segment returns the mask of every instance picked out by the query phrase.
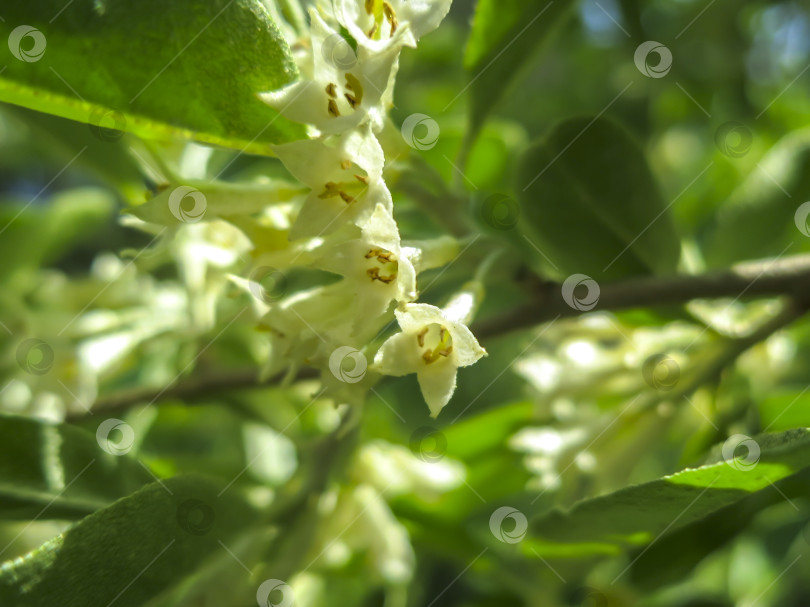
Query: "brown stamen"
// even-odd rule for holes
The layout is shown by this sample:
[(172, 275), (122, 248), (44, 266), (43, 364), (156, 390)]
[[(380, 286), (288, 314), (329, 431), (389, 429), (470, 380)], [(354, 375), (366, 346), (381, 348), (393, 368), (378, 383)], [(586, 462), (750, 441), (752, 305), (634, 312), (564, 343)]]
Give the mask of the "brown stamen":
[(352, 91), (354, 97), (357, 104), (362, 103), (363, 97), (364, 92), (363, 87), (360, 81), (357, 77), (350, 73), (346, 73), (345, 76), (346, 83), (345, 88)]
[(366, 272), (369, 277), (373, 280), (377, 280), (386, 284), (392, 282), (396, 277), (395, 275), (381, 276), (379, 273), (379, 268), (374, 267), (367, 270)]
[(348, 93), (344, 93), (344, 95), (352, 109), (357, 109), (357, 108), (359, 104), (357, 99), (353, 96)]
[(416, 336), (419, 347), (424, 347), (425, 343), (425, 336), (428, 332), (429, 331), (429, 327), (424, 327)]
[(395, 32), (398, 27), (398, 20), (395, 12), (393, 8), (389, 2), (385, 1), (383, 3), (383, 11), (385, 15), (388, 19), (391, 25), (390, 30), (390, 37), (394, 37), (393, 36)]

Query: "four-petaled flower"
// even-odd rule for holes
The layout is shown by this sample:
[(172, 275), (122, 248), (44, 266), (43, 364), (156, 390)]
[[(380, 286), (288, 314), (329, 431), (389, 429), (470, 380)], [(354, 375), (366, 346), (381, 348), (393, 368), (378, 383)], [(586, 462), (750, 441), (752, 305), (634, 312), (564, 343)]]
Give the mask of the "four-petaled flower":
[(402, 331), (392, 336), (384, 343), (375, 356), (375, 368), (385, 375), (399, 376), (416, 373), (421, 390), (430, 410), (431, 417), (435, 418), (450, 399), (456, 387), (457, 368), (473, 364), (487, 354), (468, 328), (458, 319), (439, 308), (428, 304), (409, 303), (394, 311)]
[(322, 236), (338, 229), (347, 222), (359, 222), (367, 218), (374, 210), (376, 204), (383, 203), (390, 213), (392, 209), (391, 196), (382, 178), (384, 159), (383, 151), (369, 126), (349, 130), (344, 134), (294, 142), (275, 146), (274, 150), (294, 177), (312, 189), (303, 204), (290, 234), (291, 240), (307, 237)]
[(312, 78), (302, 79), (281, 89), (260, 94), (260, 98), (287, 118), (294, 121), (314, 125), (320, 133), (329, 134), (343, 132), (368, 121), (377, 131), (382, 128), (387, 107), (391, 101), (394, 76), (397, 68), (398, 56), (404, 42), (395, 40), (404, 35), (405, 30), (395, 36), (394, 43), (376, 52), (358, 46), (357, 61), (345, 68), (340, 62), (330, 60), (328, 48), (339, 32), (326, 23), (316, 10), (312, 8), (310, 12), (313, 53), (306, 58), (313, 64), (300, 67), (304, 73), (312, 73)]
[[(352, 328), (343, 334), (354, 343), (372, 338), (379, 329), (377, 321), (389, 308), (392, 302), (408, 302), (416, 299), (416, 272), (408, 254), (401, 246), (396, 222), (386, 205), (377, 204), (370, 216), (358, 226), (350, 224), (322, 239), (314, 239), (284, 251), (262, 255), (257, 260), (259, 264), (284, 267), (290, 265), (290, 259), (295, 259), (298, 265), (316, 268), (343, 276), (344, 280), (325, 287), (319, 297), (329, 294), (344, 302), (339, 308), (342, 317)], [(317, 315), (302, 317), (313, 326), (317, 326), (325, 316), (334, 321), (334, 314), (326, 315), (320, 310)]]
[(449, 11), (452, 0), (334, 0), (336, 19), (344, 26), (361, 47), (365, 47), (378, 52), (395, 44), (404, 44), (413, 48), (420, 37), (436, 29)]

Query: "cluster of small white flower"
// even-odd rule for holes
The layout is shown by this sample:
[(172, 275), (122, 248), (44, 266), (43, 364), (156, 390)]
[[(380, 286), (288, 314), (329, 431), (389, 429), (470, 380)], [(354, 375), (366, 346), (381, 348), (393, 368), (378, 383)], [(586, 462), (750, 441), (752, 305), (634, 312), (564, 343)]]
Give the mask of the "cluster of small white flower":
[[(310, 189), (291, 228), (289, 247), (255, 255), (256, 268), (276, 268), (283, 273), (302, 267), (322, 269), (343, 277), (338, 282), (298, 292), (282, 299), (264, 302), (263, 320), (272, 338), (275, 365), (299, 361), (327, 370), (331, 351), (346, 346), (368, 351), (374, 338), (391, 320), (392, 303), (401, 331), (388, 339), (375, 354), (374, 369), (381, 374), (400, 376), (415, 372), (432, 415), (436, 416), (454, 394), (457, 368), (472, 364), (486, 354), (465, 324), (470, 319), (475, 301), (468, 293), (458, 296), (444, 309), (416, 302), (417, 296), (416, 273), (451, 261), (458, 244), (447, 237), (411, 246), (403, 245), (393, 213), (393, 198), (382, 176), (386, 158), (377, 136), (385, 125), (387, 108), (391, 103), (400, 52), (405, 46), (415, 47), (419, 37), (435, 29), (449, 10), (451, 0), (335, 0), (310, 9), (310, 39), (296, 58), (302, 78), (282, 90), (262, 94), (262, 99), (287, 118), (310, 126), (310, 139), (275, 146), (274, 150), (291, 174)], [(324, 372), (325, 384), (335, 386), (329, 373)], [(242, 280), (242, 287), (251, 288), (250, 281)]]

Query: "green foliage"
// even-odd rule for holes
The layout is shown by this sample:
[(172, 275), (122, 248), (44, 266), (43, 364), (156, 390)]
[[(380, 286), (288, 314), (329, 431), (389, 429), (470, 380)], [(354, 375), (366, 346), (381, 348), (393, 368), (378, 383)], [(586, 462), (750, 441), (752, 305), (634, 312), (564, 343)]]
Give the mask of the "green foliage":
[(5, 205), (0, 212), (0, 228), (3, 232), (3, 237), (0, 241), (0, 253), (5, 261), (0, 270), (0, 276), (24, 268), (35, 268), (42, 264), (50, 263), (62, 257), (87, 235), (94, 233), (108, 223), (114, 212), (114, 200), (108, 191), (87, 187), (57, 194), (46, 207), (36, 207), (29, 209), (30, 203), (21, 201)]
[(47, 423), (25, 418), (3, 415), (0, 420), (0, 516), (9, 519), (67, 519), (80, 518), (132, 492), (142, 485), (152, 481), (152, 477), (131, 458), (113, 456), (101, 450), (92, 435), (71, 426)]
[(577, 272), (600, 278), (616, 278), (653, 272), (662, 274), (673, 273), (680, 254), (680, 242), (666, 205), (640, 147), (626, 131), (612, 121), (599, 117), (572, 119), (557, 125), (545, 139), (529, 148), (521, 161), (517, 181), (522, 213), (522, 230), (542, 253), (525, 248), (535, 259), (535, 266), (562, 277)]
[(806, 468), (810, 459), (810, 430), (798, 429), (775, 435), (762, 435), (754, 438), (753, 446), (758, 452), (749, 452), (745, 444), (741, 449), (742, 453), (718, 454), (718, 461), (696, 468), (688, 469), (660, 479), (580, 502), (565, 514), (555, 512), (541, 516), (532, 523), (532, 532), (537, 539), (537, 550), (546, 555), (563, 556), (597, 554), (617, 554), (621, 548), (646, 545), (666, 533), (704, 518), (743, 499), (751, 493), (766, 490), (774, 483)]
[[(146, 137), (185, 136), (212, 144), (268, 154), (270, 144), (303, 137), (302, 128), (287, 121), (255, 97), (258, 92), (276, 89), (294, 80), (296, 73), (287, 45), (262, 2), (257, 0), (165, 2), (154, 0), (134, 4), (113, 0), (75, 0), (68, 11), (60, 0), (41, 0), (8, 6), (0, 27), (0, 37), (5, 40), (21, 24), (41, 31), (41, 43), (28, 38), (20, 42), (22, 50), (42, 50), (31, 62), (15, 59), (7, 45), (4, 60), (7, 65), (0, 78), (0, 100), (87, 123), (93, 127), (131, 131)], [(149, 32), (148, 39), (132, 40), (134, 32)]]
[[(337, 209), (336, 226), (358, 207), (377, 142), (345, 160), (300, 150), (299, 183), (270, 145), (306, 138), (307, 130), (261, 102), (256, 94), (313, 78), (311, 60), (334, 81), (302, 92), (300, 108), (325, 113), (330, 98), (348, 120), (354, 99), (348, 74), (384, 83), (385, 69), (361, 71), (362, 37), (342, 26), (339, 37), (312, 44), (306, 1), (37, 0), (9, 3), (0, 13), (0, 309), (0, 606), (190, 607), (255, 604), (263, 582), (278, 580), (293, 589), (294, 606), (479, 607), (499, 606), (794, 607), (810, 603), (810, 422), (810, 323), (785, 298), (750, 296), (764, 284), (778, 284), (802, 302), (810, 273), (786, 286), (779, 273), (807, 263), (810, 198), (807, 10), (792, 0), (730, 2), (457, 0), (439, 28), (402, 51), (389, 119), (377, 133), (396, 226), (375, 227), (400, 248), (395, 262), (364, 247), (356, 224), (291, 242), (290, 229), (305, 200)], [(377, 334), (360, 344), (353, 330), (374, 328), (371, 314), (340, 334), (355, 351), (334, 370), (327, 335), (384, 283), (359, 264), (374, 258), (393, 276), (406, 256), (419, 266), (418, 301), (442, 307), (460, 291), (483, 299), (470, 326), (488, 356), (459, 371), (453, 397), (433, 420), (416, 377), (381, 377), (374, 368), (375, 352), (398, 329), (391, 304)], [(615, 310), (606, 304), (639, 288), (761, 257), (779, 264), (724, 300), (693, 298), (676, 316), (643, 289), (645, 306)], [(379, 43), (429, 2), (377, 1), (356, 6)], [(603, 308), (590, 315), (558, 297), (566, 277), (586, 273), (601, 289)], [(95, 432), (117, 416), (132, 426), (135, 449), (111, 456)], [(672, 51), (672, 68), (660, 78), (647, 75), (633, 54), (648, 39)], [(351, 256), (350, 276), (365, 281), (361, 296), (332, 297)], [(19, 47), (5, 42), (20, 25), (36, 28), (46, 43), (41, 56), (29, 35)], [(175, 195), (179, 185), (202, 197), (202, 215), (181, 213), (200, 199)], [(398, 126), (417, 113), (421, 121), (408, 138)], [(411, 335), (401, 352), (427, 338), (431, 331)]]
[[(771, 508), (778, 511), (784, 505), (797, 504), (808, 497), (808, 482), (810, 471), (806, 467), (803, 471), (779, 481), (774, 481), (771, 487), (751, 494), (716, 512), (664, 535), (657, 543), (646, 545), (644, 557), (636, 561), (627, 574), (633, 583), (646, 590), (651, 590), (673, 584), (690, 576), (703, 560), (727, 546), (752, 526)], [(787, 532), (786, 537), (779, 538), (779, 543), (784, 544), (794, 540), (803, 541), (801, 524), (787, 523), (779, 532)]]
[(746, 259), (780, 255), (788, 247), (795, 253), (807, 248), (806, 237), (796, 229), (794, 218), (798, 204), (810, 198), (810, 130), (804, 129), (792, 132), (774, 145), (761, 160), (749, 176), (732, 192), (717, 219), (717, 223), (708, 233), (706, 247), (707, 261), (716, 266), (722, 266)]
[(511, 82), (559, 26), (561, 21), (572, 12), (574, 3), (569, 0), (548, 1), (544, 0), (507, 0), (482, 0), (477, 3), (475, 16), (465, 52), (464, 63), (469, 75), (470, 120), (473, 133), (477, 133), (487, 116), (508, 91)]
[(38, 549), (0, 572), (0, 599), (6, 604), (27, 607), (56, 603), (72, 607), (114, 603), (124, 606), (138, 606), (176, 584), (203, 564), (212, 554), (221, 550), (220, 542), (227, 541), (252, 518), (251, 509), (230, 495), (220, 496), (221, 487), (201, 478), (188, 476), (152, 483), (127, 497), (87, 517)]

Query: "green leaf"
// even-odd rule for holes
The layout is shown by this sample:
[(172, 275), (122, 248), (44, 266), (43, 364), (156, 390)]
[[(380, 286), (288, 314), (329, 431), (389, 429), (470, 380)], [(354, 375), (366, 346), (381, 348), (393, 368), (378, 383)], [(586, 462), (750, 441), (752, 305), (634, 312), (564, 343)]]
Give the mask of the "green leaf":
[(716, 222), (709, 231), (704, 248), (706, 260), (712, 267), (723, 267), (738, 261), (777, 256), (786, 252), (793, 254), (810, 249), (810, 239), (797, 229), (795, 213), (802, 203), (810, 198), (810, 129), (803, 129), (789, 134), (774, 145), (757, 164), (755, 168), (732, 193), (728, 199), (718, 211)]
[(220, 542), (226, 542), (252, 520), (253, 512), (245, 504), (227, 494), (220, 496), (219, 488), (201, 477), (181, 476), (150, 485), (79, 522), (68, 530), (22, 558), (4, 564), (0, 572), (0, 604), (24, 607), (58, 604), (66, 607), (94, 605), (138, 606), (177, 583), (185, 576), (193, 572), (213, 554), (223, 551)]
[(781, 430), (803, 426), (810, 426), (810, 391), (806, 390), (806, 385), (802, 384), (791, 389), (787, 386), (770, 390), (761, 398), (757, 398), (757, 408), (762, 426), (777, 430)]
[(77, 428), (67, 425), (58, 425), (28, 418), (1, 415), (0, 420), (0, 517), (8, 519), (66, 519), (79, 518), (107, 505), (152, 480), (148, 472), (129, 457), (113, 456), (102, 450), (93, 436)]
[(79, 188), (57, 193), (44, 207), (31, 205), (30, 201), (3, 205), (0, 209), (0, 257), (4, 260), (0, 267), (0, 278), (23, 268), (34, 268), (58, 260), (80, 241), (97, 231), (110, 221), (114, 214), (115, 202), (109, 191), (96, 188)]
[(521, 208), (520, 228), (525, 237), (518, 240), (541, 271), (563, 277), (576, 273), (584, 273), (597, 280), (619, 278), (630, 275), (674, 272), (680, 255), (680, 242), (671, 217), (640, 147), (622, 127), (605, 118), (578, 118), (559, 123), (547, 137), (527, 150), (519, 166), (517, 186)]
[(466, 418), (449, 426), (442, 431), (447, 443), (447, 453), (450, 457), (468, 460), (483, 457), (487, 457), (495, 450), (503, 450), (510, 436), (522, 427), (534, 421), (534, 416), (536, 409), (534, 403), (523, 401), (505, 404)]
[(61, 0), (38, 0), (4, 6), (4, 21), (0, 23), (0, 39), (11, 41), (0, 52), (0, 61), (7, 66), (0, 77), (0, 100), (101, 127), (130, 131), (145, 137), (185, 136), (206, 143), (266, 154), (270, 144), (304, 137), (303, 126), (288, 122), (255, 96), (259, 92), (280, 88), (294, 80), (297, 74), (286, 43), (260, 0), (179, 0), (172, 2), (145, 0), (134, 3), (117, 0), (76, 0), (68, 5)]
[(511, 81), (534, 54), (547, 40), (556, 27), (570, 11), (574, 3), (566, 0), (479, 0), (465, 54), (464, 62), (470, 78), (469, 92), (472, 132), (476, 134), (494, 105), (503, 97)]
[(26, 129), (30, 129), (31, 135), (28, 143), (35, 147), (39, 163), (43, 157), (52, 157), (52, 162), (56, 172), (69, 163), (76, 168), (86, 169), (122, 194), (127, 200), (140, 202), (146, 199), (147, 191), (145, 180), (136, 158), (128, 149), (128, 139), (119, 137), (124, 133), (106, 132), (108, 139), (104, 139), (104, 133), (87, 125), (73, 121), (11, 105), (2, 106), (3, 112), (22, 121)]
[[(302, 188), (288, 183), (275, 180), (252, 184), (244, 183), (213, 182), (209, 180), (185, 180), (184, 185), (200, 191), (205, 198), (205, 217), (210, 220), (215, 217), (227, 217), (237, 221), (243, 216), (258, 213), (270, 205), (288, 201), (302, 193)], [(145, 221), (168, 226), (176, 226), (179, 220), (172, 212), (169, 202), (176, 188), (170, 188), (164, 190), (143, 204), (129, 208), (127, 212)]]
[(775, 483), (772, 491), (760, 491), (712, 514), (704, 519), (685, 526), (659, 540), (645, 550), (644, 556), (634, 563), (628, 573), (634, 584), (645, 589), (651, 589), (674, 583), (688, 578), (695, 567), (707, 556), (728, 544), (748, 527), (759, 513), (773, 506), (792, 504), (798, 498), (806, 498), (810, 493), (810, 470), (806, 470)]
[(20, 559), (5, 563), (0, 571), (0, 604), (18, 607), (34, 607), (57, 604), (66, 607), (114, 604), (118, 607), (136, 607), (179, 582), (213, 555), (224, 551), (219, 542), (225, 543), (253, 519), (253, 511), (230, 494), (220, 496), (218, 487), (201, 477), (185, 476), (147, 485), (137, 492), (87, 517), (62, 534)]
[(600, 554), (618, 554), (621, 550), (646, 545), (667, 532), (671, 532), (702, 519), (757, 492), (768, 489), (774, 483), (806, 468), (810, 463), (810, 429), (797, 429), (777, 434), (764, 434), (753, 438), (760, 452), (758, 461), (752, 466), (756, 456), (746, 455), (743, 446), (735, 454), (736, 459), (722, 460), (720, 445), (710, 463), (647, 483), (622, 489), (613, 493), (579, 502), (568, 512), (552, 511), (534, 519), (531, 525), (533, 545), (538, 552), (551, 556), (586, 556)]

